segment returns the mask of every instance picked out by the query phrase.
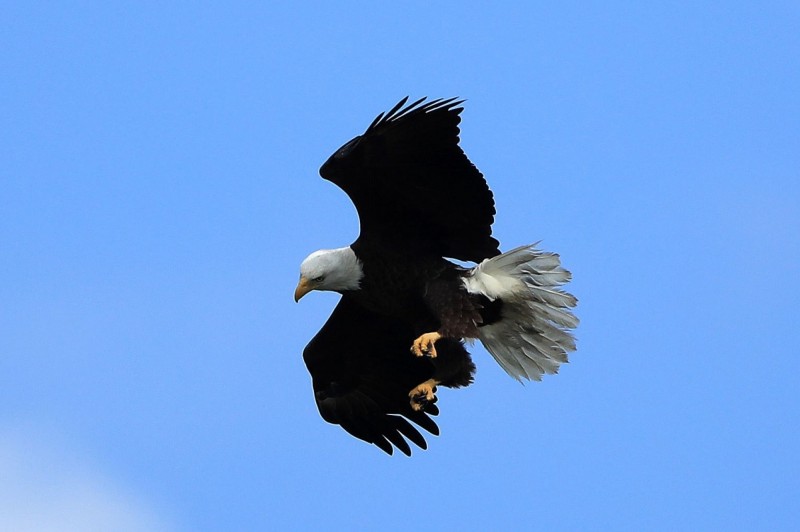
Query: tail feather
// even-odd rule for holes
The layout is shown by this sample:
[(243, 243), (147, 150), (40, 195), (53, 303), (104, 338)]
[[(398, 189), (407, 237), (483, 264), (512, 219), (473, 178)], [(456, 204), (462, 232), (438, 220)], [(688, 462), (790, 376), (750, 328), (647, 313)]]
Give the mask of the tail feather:
[(530, 296), (543, 303), (558, 308), (569, 308), (574, 307), (577, 303), (577, 299), (572, 295), (561, 290), (555, 289), (548, 289), (536, 284), (526, 282), (527, 287), (530, 289)]
[(557, 288), (572, 279), (570, 272), (562, 268), (558, 254), (538, 250), (534, 245), (523, 246), (484, 261), (473, 269), (462, 279), (469, 293), (480, 294), (491, 300), (501, 299), (503, 303), (501, 320), (479, 328), (479, 338), (486, 348), (504, 370), (515, 379), (541, 380), (542, 374), (557, 374), (560, 364), (568, 362), (568, 353), (577, 349), (571, 329), (578, 327), (579, 319), (570, 311), (577, 305), (577, 300), (573, 295)]
[(578, 327), (579, 321), (575, 315), (561, 307), (552, 306), (552, 303), (544, 303), (536, 301), (529, 301), (525, 303), (532, 314), (543, 316), (548, 320), (562, 327), (571, 329)]

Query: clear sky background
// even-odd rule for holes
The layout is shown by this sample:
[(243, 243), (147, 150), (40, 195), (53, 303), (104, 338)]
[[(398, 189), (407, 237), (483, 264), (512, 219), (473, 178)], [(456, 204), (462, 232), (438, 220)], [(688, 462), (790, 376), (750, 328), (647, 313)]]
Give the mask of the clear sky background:
[[(0, 422), (0, 530), (156, 530), (160, 531), (350, 529), (513, 530), (796, 530), (800, 525), (800, 372), (798, 310), (800, 291), (800, 6), (797, 2), (581, 3), (346, 2), (306, 3), (4, 2), (0, 8)], [(314, 293), (297, 305), (291, 300), (300, 261), (312, 250), (349, 244), (357, 235), (357, 217), (346, 195), (316, 174), (326, 157), (403, 96), (466, 97), (461, 144), (489, 181), (499, 207), (494, 231), (505, 249), (540, 240), (575, 273), (571, 289), (580, 299), (579, 349), (560, 375), (523, 386), (510, 379), (478, 344), (472, 350), (479, 371), (473, 387), (439, 392), (441, 437), (429, 437), (430, 450), (391, 457), (320, 420), (300, 352), (326, 319), (339, 296)]]

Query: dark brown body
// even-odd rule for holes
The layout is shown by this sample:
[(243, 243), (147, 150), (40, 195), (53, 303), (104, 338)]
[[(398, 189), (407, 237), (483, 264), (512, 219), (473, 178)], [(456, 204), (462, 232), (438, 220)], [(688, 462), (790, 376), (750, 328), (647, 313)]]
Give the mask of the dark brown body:
[(478, 326), (494, 319), (499, 302), (492, 305), (485, 297), (468, 294), (461, 279), (467, 271), (440, 257), (427, 256), (417, 257), (404, 253), (398, 253), (396, 248), (383, 246), (378, 243), (367, 245), (357, 241), (352, 247), (361, 264), (364, 273), (359, 290), (348, 292), (353, 300), (373, 312), (402, 321), (413, 333), (412, 341), (423, 333), (437, 331), (444, 337), (437, 346), (438, 356), (432, 360), (435, 371), (430, 377), (449, 387), (465, 386), (471, 383), (475, 368), (467, 349), (439, 349), (444, 340), (460, 343), (462, 339), (478, 337)]

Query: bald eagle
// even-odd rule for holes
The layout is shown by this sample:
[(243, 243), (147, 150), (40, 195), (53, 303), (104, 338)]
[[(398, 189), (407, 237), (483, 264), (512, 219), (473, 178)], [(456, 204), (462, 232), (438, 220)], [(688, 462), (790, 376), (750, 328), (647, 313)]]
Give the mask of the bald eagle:
[[(381, 114), (359, 135), (337, 150), (320, 168), (321, 176), (339, 186), (352, 200), (360, 217), (360, 235), (349, 247), (315, 251), (300, 266), (300, 279), (294, 295), (296, 301), (312, 290), (337, 291), (342, 297), (326, 324), (304, 349), (303, 357), (311, 376), (317, 406), (323, 419), (392, 455), (394, 447), (410, 456), (409, 441), (423, 449), (428, 447), (417, 427), (438, 436), (438, 427), (430, 416), (438, 414), (436, 386), (456, 388), (472, 384), (475, 367), (463, 341), (478, 338), (502, 368), (513, 378), (539, 380), (543, 374), (555, 374), (576, 346), (571, 332), (579, 323), (571, 311), (577, 298), (558, 288), (570, 280), (571, 274), (560, 266), (559, 256), (528, 244), (502, 254), (491, 230), (495, 212), (493, 196), (482, 175), (459, 147), (459, 127), (462, 99), (419, 100), (407, 105), (406, 97), (386, 113)], [(476, 264), (465, 268), (447, 259)]]

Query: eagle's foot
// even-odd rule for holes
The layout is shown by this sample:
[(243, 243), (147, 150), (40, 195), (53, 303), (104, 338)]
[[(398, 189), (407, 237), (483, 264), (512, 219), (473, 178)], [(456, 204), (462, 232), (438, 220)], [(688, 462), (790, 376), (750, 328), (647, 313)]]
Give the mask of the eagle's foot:
[(410, 403), (413, 410), (416, 411), (422, 411), (430, 404), (434, 404), (437, 400), (435, 393), (438, 382), (434, 379), (430, 379), (417, 386), (409, 392)]
[(436, 358), (437, 354), (434, 343), (443, 337), (437, 332), (431, 332), (420, 335), (413, 343), (411, 350), (418, 357), (426, 356), (432, 358)]

